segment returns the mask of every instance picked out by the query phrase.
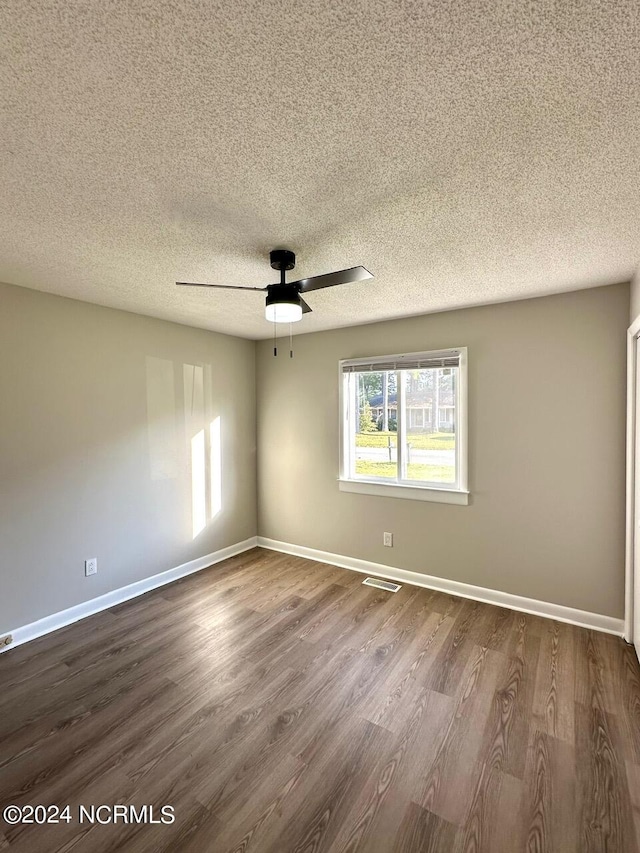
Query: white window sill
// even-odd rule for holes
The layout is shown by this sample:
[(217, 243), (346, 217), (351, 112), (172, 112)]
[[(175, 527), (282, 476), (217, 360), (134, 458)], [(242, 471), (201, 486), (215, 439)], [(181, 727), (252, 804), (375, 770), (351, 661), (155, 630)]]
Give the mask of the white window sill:
[(395, 498), (464, 505), (469, 505), (469, 492), (465, 490), (416, 486), (393, 483), (384, 483), (371, 481), (343, 479), (338, 480), (340, 491)]

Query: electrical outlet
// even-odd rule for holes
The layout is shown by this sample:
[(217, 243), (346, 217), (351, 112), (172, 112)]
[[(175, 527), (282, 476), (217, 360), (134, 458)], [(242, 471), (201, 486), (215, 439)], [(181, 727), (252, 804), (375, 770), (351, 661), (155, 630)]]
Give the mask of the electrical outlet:
[(391, 547), (393, 547), (393, 533), (388, 532), (384, 532), (383, 537), (383, 542), (384, 546)]
[(97, 558), (91, 558), (85, 561), (85, 576), (89, 576), (97, 574)]
[(0, 637), (0, 648), (8, 646), (13, 642), (13, 638), (12, 635), (7, 635), (3, 637)]

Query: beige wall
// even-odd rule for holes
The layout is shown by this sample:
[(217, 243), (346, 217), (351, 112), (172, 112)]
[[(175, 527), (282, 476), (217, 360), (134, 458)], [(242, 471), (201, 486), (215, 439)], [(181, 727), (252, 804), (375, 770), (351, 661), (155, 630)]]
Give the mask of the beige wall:
[[(253, 536), (256, 532), (254, 343), (25, 289), (0, 284), (0, 633)], [(219, 416), (221, 430), (221, 508), (212, 520), (209, 504), (205, 528), (194, 538), (192, 511), (191, 439)], [(84, 578), (84, 558), (97, 556), (99, 571), (95, 577)]]
[[(620, 617), (623, 605), (625, 340), (630, 290), (624, 285), (295, 337), (295, 358), (273, 358), (269, 340), (258, 344), (7, 285), (0, 285), (0, 634), (256, 534), (255, 445), (256, 407), (254, 363), (258, 370), (259, 533), (267, 537)], [(343, 493), (337, 490), (338, 459), (337, 362), (341, 358), (457, 346), (469, 347), (470, 506), (463, 507)], [(193, 538), (191, 440), (218, 418), (222, 429), (221, 508), (211, 519), (213, 501), (208, 497), (206, 527)], [(97, 555), (99, 575), (85, 579), (83, 560)], [(393, 550), (381, 546), (384, 530), (395, 533)]]
[[(624, 284), (549, 297), (430, 315), (295, 337), (295, 358), (272, 357), (270, 341), (257, 345), (259, 534), (270, 538), (617, 617), (623, 616), (624, 550), (625, 333), (629, 312), (629, 286)], [(467, 507), (344, 493), (338, 491), (338, 359), (443, 348), (467, 345), (469, 352), (469, 460), (471, 504)], [(382, 531), (394, 532), (394, 549), (382, 547)]]

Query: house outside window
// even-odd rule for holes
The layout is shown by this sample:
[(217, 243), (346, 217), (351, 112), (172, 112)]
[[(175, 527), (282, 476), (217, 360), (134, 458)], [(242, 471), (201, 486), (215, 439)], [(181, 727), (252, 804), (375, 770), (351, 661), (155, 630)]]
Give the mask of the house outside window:
[(341, 490), (406, 498), (463, 504), (468, 503), (467, 474), (466, 374), (467, 362), (466, 347), (445, 350), (340, 361), (341, 452), (339, 485)]

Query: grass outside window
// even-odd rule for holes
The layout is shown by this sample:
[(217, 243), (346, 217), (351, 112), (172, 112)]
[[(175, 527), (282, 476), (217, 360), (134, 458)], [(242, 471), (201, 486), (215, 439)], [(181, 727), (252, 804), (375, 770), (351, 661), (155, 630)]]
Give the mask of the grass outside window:
[[(414, 449), (443, 450), (455, 450), (455, 437), (453, 433), (440, 433), (424, 434), (407, 432), (407, 441)], [(355, 437), (355, 447), (387, 448), (390, 437), (392, 447), (396, 447), (397, 437), (397, 432), (376, 432), (367, 433), (357, 433)]]

